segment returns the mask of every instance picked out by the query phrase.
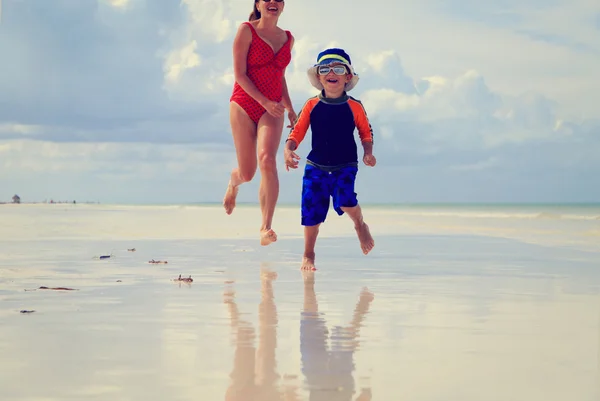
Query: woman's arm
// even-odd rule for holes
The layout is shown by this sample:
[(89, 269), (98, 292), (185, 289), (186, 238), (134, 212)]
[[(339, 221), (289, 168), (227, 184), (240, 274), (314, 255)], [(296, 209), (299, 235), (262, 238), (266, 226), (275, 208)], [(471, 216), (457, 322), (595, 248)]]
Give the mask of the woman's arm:
[(291, 99), (289, 95), (287, 84), (286, 80), (284, 75), (283, 80), (283, 93), (282, 102), (287, 111), (294, 111)]
[(234, 39), (233, 48), (233, 62), (234, 76), (235, 80), (247, 94), (254, 98), (257, 102), (263, 106), (270, 100), (261, 93), (247, 75), (247, 57), (251, 41), (252, 41), (252, 34), (250, 28), (245, 25), (247, 24), (241, 24)]
[[(282, 81), (283, 79), (282, 87), (283, 91), (282, 92), (282, 102), (285, 108), (289, 111), (290, 111), (294, 112), (292, 102), (289, 93), (287, 83), (285, 75), (286, 71), (285, 70), (283, 76)], [(294, 43), (294, 39), (293, 35), (290, 39), (291, 43), (290, 44), (290, 52), (292, 51)]]

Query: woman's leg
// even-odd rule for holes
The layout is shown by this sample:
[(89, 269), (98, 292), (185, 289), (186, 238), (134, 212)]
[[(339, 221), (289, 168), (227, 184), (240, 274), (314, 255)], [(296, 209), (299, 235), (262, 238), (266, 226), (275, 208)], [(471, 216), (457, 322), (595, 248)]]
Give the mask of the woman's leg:
[(277, 154), (282, 135), (284, 121), (283, 117), (276, 118), (265, 112), (259, 121), (257, 131), (257, 138), (258, 164), (261, 174), (261, 179), (259, 193), (259, 198), (262, 215), (262, 222), (260, 231), (261, 239), (261, 245), (267, 245), (277, 240), (276, 234), (271, 228), (275, 207), (278, 199), (279, 189), (279, 183), (276, 162)]
[(257, 126), (243, 109), (236, 102), (230, 102), (230, 122), (234, 144), (236, 151), (238, 166), (232, 170), (226, 193), (223, 201), (223, 205), (227, 214), (231, 214), (235, 206), (239, 185), (245, 182), (249, 182), (254, 176), (257, 168), (256, 148), (257, 144)]

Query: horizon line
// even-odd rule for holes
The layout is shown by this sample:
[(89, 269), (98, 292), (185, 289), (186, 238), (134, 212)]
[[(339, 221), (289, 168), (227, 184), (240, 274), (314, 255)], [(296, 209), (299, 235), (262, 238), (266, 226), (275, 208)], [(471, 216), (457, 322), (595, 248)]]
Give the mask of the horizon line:
[[(464, 205), (487, 206), (568, 206), (572, 205), (579, 206), (585, 205), (590, 206), (600, 206), (600, 201), (571, 201), (567, 202), (555, 201), (442, 201), (438, 202), (430, 201), (422, 201), (404, 202), (361, 202), (360, 204), (364, 206), (453, 206)], [(51, 202), (47, 201), (31, 201), (16, 203), (11, 202), (13, 201), (0, 202), (0, 204), (82, 204), (137, 206), (163, 206), (222, 205), (222, 201), (186, 202), (126, 202), (120, 201), (116, 202), (112, 201), (104, 202), (97, 200), (78, 201), (74, 200), (66, 201), (60, 200)], [(237, 206), (259, 206), (259, 201), (247, 202), (237, 202)], [(300, 201), (294, 202), (278, 202), (278, 206), (300, 206)]]

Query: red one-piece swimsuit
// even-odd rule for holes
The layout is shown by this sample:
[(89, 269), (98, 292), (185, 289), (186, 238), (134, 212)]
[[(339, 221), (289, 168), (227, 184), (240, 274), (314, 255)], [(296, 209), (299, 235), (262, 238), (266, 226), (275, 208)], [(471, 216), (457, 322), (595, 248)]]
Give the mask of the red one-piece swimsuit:
[[(291, 52), (290, 48), (291, 40), (291, 33), (285, 30), (288, 39), (281, 49), (275, 54), (273, 48), (260, 37), (250, 22), (244, 22), (249, 25), (252, 33), (252, 40), (248, 51), (247, 60), (247, 75), (261, 93), (270, 100), (280, 102), (283, 96), (283, 79), (284, 71), (291, 60)], [(235, 82), (232, 94), (230, 100), (235, 102), (241, 106), (252, 120), (257, 124), (261, 117), (266, 111), (257, 101), (244, 91), (239, 84)]]

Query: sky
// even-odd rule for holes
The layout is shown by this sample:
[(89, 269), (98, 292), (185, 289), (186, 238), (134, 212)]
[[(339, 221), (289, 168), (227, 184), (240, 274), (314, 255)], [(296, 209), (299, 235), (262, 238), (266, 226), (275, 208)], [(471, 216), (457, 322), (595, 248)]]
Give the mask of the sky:
[[(596, 0), (543, 0), (482, 2), (473, 0), (384, 0), (350, 4), (345, 0), (287, 0), (278, 25), (294, 34), (295, 44), (286, 76), (296, 112), (315, 91), (305, 74), (323, 48), (337, 46), (346, 49), (361, 80), (349, 94), (363, 102), (374, 129), (376, 167), (360, 166), (356, 187), (361, 203), (470, 202), (600, 202), (600, 3)], [(180, 203), (221, 202), (235, 157), (228, 115), (229, 99), (233, 85), (232, 44), (238, 25), (247, 19), (252, 7), (250, 0), (0, 0), (0, 203), (18, 194), (24, 202), (71, 200), (110, 203)], [(299, 203), (303, 169), (286, 172), (279, 149), (280, 203)], [(239, 202), (257, 202), (259, 175), (240, 189)], [(304, 162), (311, 141), (304, 141), (298, 151)]]

